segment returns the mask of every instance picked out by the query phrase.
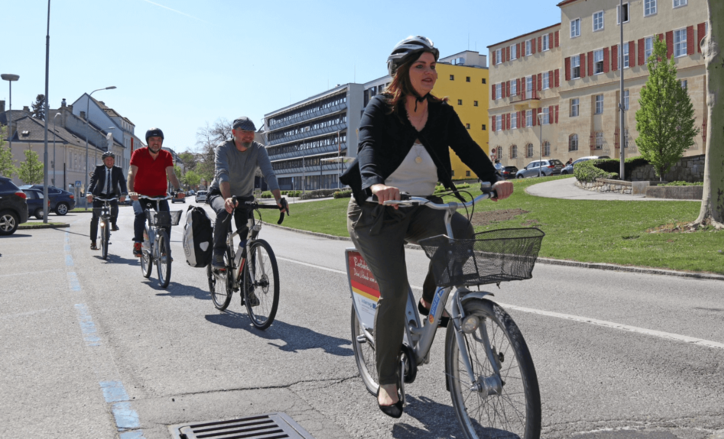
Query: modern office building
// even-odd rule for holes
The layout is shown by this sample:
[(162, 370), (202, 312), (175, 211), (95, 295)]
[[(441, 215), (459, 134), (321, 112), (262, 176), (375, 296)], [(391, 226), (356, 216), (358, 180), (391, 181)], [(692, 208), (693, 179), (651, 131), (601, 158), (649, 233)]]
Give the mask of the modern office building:
[[(503, 164), (521, 167), (540, 156), (564, 160), (591, 155), (620, 156), (620, 119), (618, 109), (620, 98), (620, 75), (623, 70), (625, 83), (624, 91), (626, 146), (626, 156), (637, 155), (635, 114), (639, 107), (640, 91), (649, 77), (646, 62), (652, 51), (654, 38), (666, 40), (668, 55), (674, 57), (681, 83), (690, 93), (701, 134), (695, 139), (696, 143), (684, 155), (696, 155), (704, 153), (707, 113), (704, 59), (699, 44), (707, 30), (708, 9), (706, 0), (629, 0), (624, 2), (622, 14), (618, 9), (619, 0), (566, 0), (557, 4), (561, 11), (561, 23), (489, 46), (491, 56), (490, 143)], [(624, 25), (623, 59), (619, 59), (621, 17)]]
[[(475, 142), (488, 154), (488, 141), (488, 76), (487, 57), (474, 51), (464, 51), (459, 53), (439, 59), (437, 64), (438, 78), (432, 93), (439, 98), (447, 98), (449, 103), (455, 110)], [(372, 97), (384, 91), (391, 81), (391, 77), (387, 75), (364, 84), (364, 105), (366, 106)], [(454, 180), (474, 177), (470, 169), (451, 151), (451, 161)]]
[(359, 84), (349, 83), (334, 88), (265, 115), (264, 125), (265, 143), (281, 190), (324, 189), (336, 188), (340, 186), (338, 178), (344, 167), (344, 163), (327, 160), (344, 157), (356, 157), (357, 131), (363, 108), (363, 86)]

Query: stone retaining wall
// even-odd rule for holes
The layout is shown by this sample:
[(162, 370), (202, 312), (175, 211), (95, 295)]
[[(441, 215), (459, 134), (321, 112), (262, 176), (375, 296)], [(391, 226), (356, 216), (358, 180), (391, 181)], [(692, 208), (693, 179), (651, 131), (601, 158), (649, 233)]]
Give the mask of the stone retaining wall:
[[(684, 157), (672, 167), (668, 173), (664, 175), (663, 181), (669, 182), (674, 181), (699, 182), (703, 181), (705, 159), (705, 155), (692, 156)], [(635, 168), (632, 172), (631, 179), (634, 181), (659, 181), (660, 179), (656, 175), (652, 165), (646, 165)]]
[(576, 179), (575, 184), (580, 188), (593, 191), (602, 192), (611, 192), (632, 195), (632, 182), (616, 180), (604, 179), (599, 178), (592, 182), (581, 182)]

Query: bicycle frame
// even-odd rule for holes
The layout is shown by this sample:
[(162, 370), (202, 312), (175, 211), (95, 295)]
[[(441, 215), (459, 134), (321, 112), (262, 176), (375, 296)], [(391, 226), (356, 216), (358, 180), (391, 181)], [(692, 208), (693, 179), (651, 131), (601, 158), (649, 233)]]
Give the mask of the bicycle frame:
[[(158, 231), (162, 226), (148, 224), (148, 219), (146, 221), (148, 225), (149, 235), (148, 237), (144, 237), (144, 243), (148, 242), (150, 249), (148, 250), (152, 260), (156, 261), (162, 258), (156, 245), (156, 238), (158, 235)], [(159, 204), (161, 200), (167, 200), (173, 198), (169, 196), (157, 197), (138, 196), (140, 200), (142, 198), (151, 201), (155, 203), (156, 212), (158, 212), (160, 208)], [(151, 210), (142, 205), (145, 214), (146, 210)], [(170, 227), (169, 229), (169, 238), (170, 236)], [(148, 238), (148, 241), (145, 239)]]

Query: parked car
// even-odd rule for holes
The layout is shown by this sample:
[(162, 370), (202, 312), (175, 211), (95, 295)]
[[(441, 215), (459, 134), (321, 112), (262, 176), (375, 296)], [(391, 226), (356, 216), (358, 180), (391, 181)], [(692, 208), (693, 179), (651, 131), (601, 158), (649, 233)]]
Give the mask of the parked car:
[(207, 191), (203, 190), (199, 190), (196, 194), (195, 199), (196, 203), (205, 202), (206, 202), (207, 198)]
[(45, 200), (42, 190), (27, 188), (22, 191), (25, 193), (26, 197), (28, 216), (34, 216), (38, 219), (42, 219), (44, 214), (44, 209), (50, 207), (50, 200)]
[(532, 161), (523, 169), (517, 171), (516, 178), (521, 178), (556, 175), (560, 174), (565, 165), (560, 160), (554, 159), (547, 159), (549, 160)]
[(189, 190), (187, 193), (188, 196), (193, 196), (195, 193), (195, 191), (193, 190)]
[(561, 170), (561, 174), (565, 175), (566, 174), (572, 174), (574, 169), (574, 166), (578, 163), (589, 160), (600, 159), (606, 159), (611, 158), (608, 156), (586, 156), (588, 157), (583, 157), (576, 160), (572, 163), (567, 165)]
[(497, 174), (503, 178), (506, 179), (512, 179), (516, 177), (516, 173), (518, 172), (518, 168), (515, 166), (504, 166), (502, 169), (498, 170)]
[(27, 222), (28, 218), (28, 213), (27, 198), (26, 194), (15, 185), (10, 178), (0, 176), (0, 235), (11, 235), (16, 231), (19, 224)]
[[(71, 192), (52, 186), (48, 186), (48, 196), (50, 200), (50, 211), (62, 216), (66, 214), (75, 207), (76, 203), (74, 196)], [(39, 190), (43, 193), (43, 185), (24, 185), (19, 188), (23, 190), (30, 189)]]

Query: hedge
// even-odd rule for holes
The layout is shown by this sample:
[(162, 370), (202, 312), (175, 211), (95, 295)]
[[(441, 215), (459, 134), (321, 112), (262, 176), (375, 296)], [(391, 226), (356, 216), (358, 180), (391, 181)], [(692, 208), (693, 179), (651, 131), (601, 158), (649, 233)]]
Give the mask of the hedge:
[[(574, 168), (574, 175), (579, 181), (586, 182), (591, 182), (598, 178), (615, 179), (619, 179), (620, 164), (620, 160), (616, 159), (599, 159), (595, 160), (590, 160), (578, 163)], [(635, 168), (650, 164), (642, 156), (625, 159), (624, 164), (624, 168), (625, 176), (630, 176)]]

